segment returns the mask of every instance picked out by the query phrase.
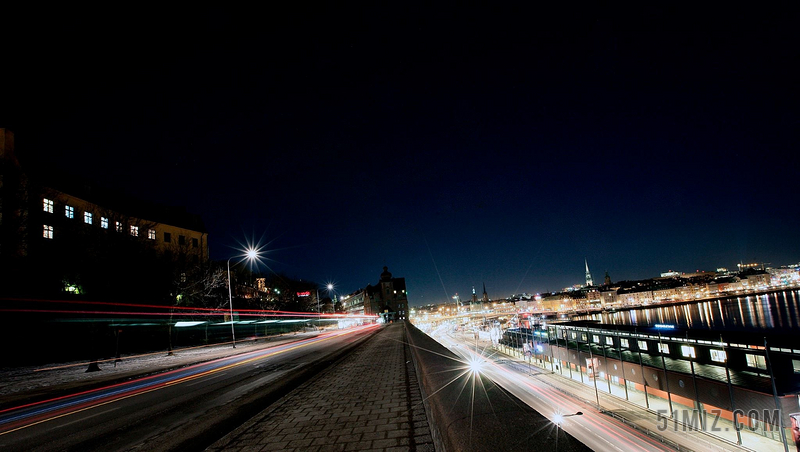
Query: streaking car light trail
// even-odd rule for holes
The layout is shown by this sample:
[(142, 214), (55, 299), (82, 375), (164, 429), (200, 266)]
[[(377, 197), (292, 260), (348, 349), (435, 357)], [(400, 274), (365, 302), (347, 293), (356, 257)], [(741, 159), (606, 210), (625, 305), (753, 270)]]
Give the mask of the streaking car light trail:
[(376, 324), (354, 328), (346, 331), (326, 333), (319, 336), (269, 348), (211, 361), (126, 382), (69, 395), (10, 408), (0, 411), (0, 436), (42, 423), (145, 393), (151, 392), (165, 387), (180, 384), (290, 351), (345, 335), (380, 327)]
[[(75, 314), (94, 315), (119, 315), (142, 316), (185, 316), (216, 315), (223, 316), (229, 313), (226, 311), (199, 313), (194, 312), (143, 312), (121, 311), (96, 311), (74, 310), (34, 309), (0, 309), (0, 312), (39, 313)], [(350, 318), (355, 318), (374, 319), (378, 316), (351, 316), (343, 314), (328, 314), (302, 313), (303, 318), (341, 318), (345, 319)], [(240, 316), (257, 317), (297, 317), (301, 314), (279, 313), (271, 313), (267, 314), (262, 311), (258, 311), (251, 313), (244, 311), (236, 311)]]
[[(213, 313), (226, 314), (230, 311), (226, 308), (213, 308), (157, 305), (147, 304), (90, 301), (76, 300), (27, 299), (18, 298), (0, 298), (0, 300), (7, 301), (13, 301), (29, 303), (50, 303), (80, 305), (113, 306), (124, 307), (158, 309), (162, 311), (158, 311), (159, 314), (174, 315), (180, 315), (178, 311), (191, 311), (196, 315), (203, 313), (215, 314)], [(373, 319), (378, 317), (375, 315), (330, 314), (310, 312), (292, 311), (245, 309), (236, 309), (235, 312), (251, 315), (305, 317), (356, 318), (368, 318)], [(78, 313), (83, 312), (70, 310), (66, 311), (51, 311), (41, 310), (13, 311), (9, 309), (8, 312), (74, 312)], [(122, 312), (116, 311), (111, 311), (111, 313), (118, 314), (122, 314)]]
[[(461, 347), (460, 351), (469, 355), (467, 361), (471, 363), (481, 361), (479, 366), (471, 365), (476, 367), (494, 381), (499, 382), (503, 380), (521, 383), (532, 394), (550, 406), (557, 407), (565, 413), (570, 412), (582, 411), (584, 415), (580, 421), (575, 421), (574, 424), (585, 428), (584, 423), (590, 424), (593, 428), (601, 430), (612, 436), (622, 444), (625, 444), (625, 450), (647, 450), (641, 443), (633, 442), (631, 438), (609, 429), (598, 419), (599, 414), (575, 403), (563, 394), (552, 388), (543, 388), (535, 385), (531, 382), (526, 380), (520, 380), (515, 373), (490, 360), (486, 360), (473, 350)], [(657, 448), (664, 450), (672, 450), (661, 443), (635, 430), (631, 429), (624, 424), (612, 418), (603, 417), (602, 421), (614, 423), (619, 429), (625, 430), (628, 435), (635, 436), (638, 440)], [(550, 418), (553, 423), (560, 412), (554, 412)]]

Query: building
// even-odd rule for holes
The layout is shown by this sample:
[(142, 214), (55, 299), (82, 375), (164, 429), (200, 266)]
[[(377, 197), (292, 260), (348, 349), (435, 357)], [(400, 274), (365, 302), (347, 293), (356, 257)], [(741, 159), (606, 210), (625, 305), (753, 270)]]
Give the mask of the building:
[(800, 355), (795, 335), (765, 331), (681, 329), (668, 324), (646, 327), (607, 325), (586, 321), (549, 324), (542, 330), (508, 330), (502, 342), (521, 354), (526, 343), (536, 352), (533, 361), (544, 368), (592, 387), (603, 397), (613, 395), (652, 411), (661, 413), (667, 418), (738, 444), (757, 449), (757, 444), (749, 444), (745, 434), (768, 438), (778, 443), (791, 438), (792, 418), (800, 413)]
[(349, 314), (379, 315), (387, 322), (398, 320), (407, 320), (409, 313), (405, 278), (394, 278), (387, 267), (383, 267), (379, 282), (375, 285), (367, 285), (367, 287), (342, 297), (343, 309)]
[[(40, 272), (46, 266), (49, 275), (60, 278), (65, 290), (74, 291), (82, 284), (92, 279), (85, 271), (92, 265), (96, 269), (106, 263), (110, 267), (103, 278), (113, 278), (121, 282), (126, 278), (122, 275), (111, 276), (111, 270), (123, 271), (134, 262), (145, 256), (167, 256), (185, 266), (196, 265), (209, 259), (208, 234), (199, 216), (189, 214), (183, 208), (167, 207), (134, 199), (123, 193), (101, 188), (78, 177), (27, 172), (15, 150), (13, 132), (0, 128), (0, 262), (3, 268), (30, 282), (23, 273)], [(186, 279), (185, 270), (181, 270), (176, 279)], [(148, 269), (140, 269), (142, 278), (146, 278)]]

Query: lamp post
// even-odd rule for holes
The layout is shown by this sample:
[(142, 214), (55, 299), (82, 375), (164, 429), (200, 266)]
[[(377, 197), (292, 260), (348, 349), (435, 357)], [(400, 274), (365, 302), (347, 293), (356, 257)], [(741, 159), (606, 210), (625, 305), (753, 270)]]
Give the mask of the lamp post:
[[(320, 301), (319, 294), (319, 290), (317, 287), (316, 291), (318, 308), (318, 329), (320, 329), (321, 315)], [(332, 290), (333, 292), (334, 287), (333, 283), (328, 283), (325, 288), (327, 289), (329, 295), (329, 297)]]
[(579, 411), (578, 412), (564, 415), (565, 414), (556, 413), (553, 418), (553, 422), (556, 424), (557, 428), (556, 444), (557, 444), (560, 428), (561, 425), (566, 417), (577, 416), (583, 415), (583, 413)]
[[(235, 348), (235, 333), (233, 316), (232, 305), (232, 289), (231, 284), (230, 261), (234, 258), (232, 257), (227, 260), (228, 285), (229, 287), (229, 297), (230, 317), (232, 336), (232, 340), (233, 348)], [(252, 262), (257, 260), (258, 256), (258, 250), (254, 248), (250, 247), (245, 251), (244, 258)], [(239, 256), (233, 256), (236, 257), (241, 257)]]

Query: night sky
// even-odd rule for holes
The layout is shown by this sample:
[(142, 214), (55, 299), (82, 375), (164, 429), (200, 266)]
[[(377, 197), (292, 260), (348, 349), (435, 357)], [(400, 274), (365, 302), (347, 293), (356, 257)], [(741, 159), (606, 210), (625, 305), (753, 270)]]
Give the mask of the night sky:
[(773, 9), (687, 8), (672, 5), (623, 7), (600, 5), (551, 9), (504, 2), (412, 6), (406, 2), (290, 4), (277, 10), (270, 2), (255, 10), (196, 6), (180, 11), (129, 4), (132, 9), (8, 9), (3, 18), (0, 126), (14, 129), (18, 153), (37, 165), (48, 165), (150, 201), (179, 206), (202, 216), (209, 232), (212, 259), (228, 259), (247, 238), (269, 242), (269, 268), (292, 277), (335, 284), (340, 294), (377, 282), (384, 265), (407, 282), (411, 304), (436, 303), (459, 292), (463, 300), (485, 283), (490, 297), (557, 290), (584, 281), (584, 258), (599, 283), (607, 270), (614, 281), (649, 278), (669, 269), (688, 272), (757, 261), (778, 266), (800, 262), (798, 195), (800, 73), (797, 16), (776, 5)]

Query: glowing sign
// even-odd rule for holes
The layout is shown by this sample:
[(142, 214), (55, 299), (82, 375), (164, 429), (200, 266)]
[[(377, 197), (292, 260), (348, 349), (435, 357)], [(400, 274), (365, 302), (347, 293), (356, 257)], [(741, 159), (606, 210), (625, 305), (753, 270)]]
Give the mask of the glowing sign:
[(675, 329), (675, 325), (663, 324), (655, 324), (655, 328), (666, 329)]
[(298, 297), (306, 297), (310, 296), (310, 291), (306, 291), (304, 292), (298, 292), (296, 293)]

